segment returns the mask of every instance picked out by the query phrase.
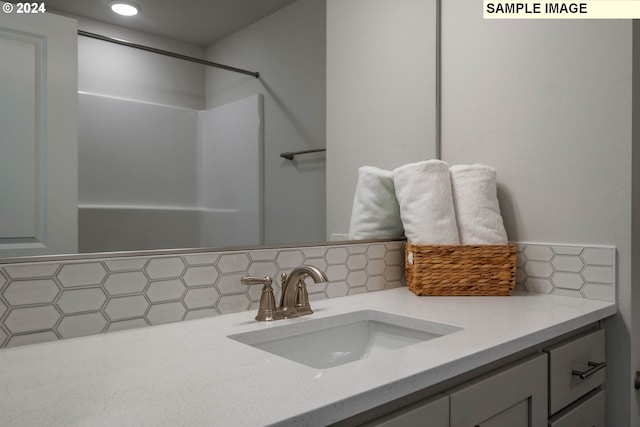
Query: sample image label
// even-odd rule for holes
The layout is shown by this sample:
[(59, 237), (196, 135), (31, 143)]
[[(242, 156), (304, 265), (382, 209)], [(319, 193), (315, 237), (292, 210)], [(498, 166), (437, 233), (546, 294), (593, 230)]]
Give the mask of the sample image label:
[(516, 2), (483, 0), (483, 19), (490, 19), (635, 19), (640, 18), (640, 0), (587, 0), (574, 2), (570, 1), (526, 1)]

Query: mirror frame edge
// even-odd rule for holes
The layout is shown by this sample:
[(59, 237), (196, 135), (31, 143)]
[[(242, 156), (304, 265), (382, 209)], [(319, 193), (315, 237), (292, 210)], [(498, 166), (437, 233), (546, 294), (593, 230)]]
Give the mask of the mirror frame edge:
[(202, 253), (235, 252), (267, 250), (276, 250), (331, 246), (339, 246), (363, 244), (381, 243), (406, 242), (405, 238), (398, 239), (376, 239), (356, 240), (334, 241), (290, 244), (256, 245), (220, 247), (184, 248), (129, 251), (99, 252), (74, 254), (58, 254), (0, 258), (0, 265), (32, 263), (33, 262), (57, 262), (99, 259), (161, 256), (176, 255), (184, 255)]

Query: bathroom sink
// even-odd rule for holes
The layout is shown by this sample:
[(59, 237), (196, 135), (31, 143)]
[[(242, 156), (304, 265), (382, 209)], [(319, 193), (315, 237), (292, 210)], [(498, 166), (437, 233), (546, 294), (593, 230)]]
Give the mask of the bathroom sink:
[(278, 326), (268, 327), (263, 329), (229, 336), (229, 338), (287, 359), (318, 369), (328, 368), (364, 359), (370, 356), (394, 350), (429, 340), (461, 330), (461, 327), (372, 310), (365, 310), (317, 319), (296, 319), (294, 323)]

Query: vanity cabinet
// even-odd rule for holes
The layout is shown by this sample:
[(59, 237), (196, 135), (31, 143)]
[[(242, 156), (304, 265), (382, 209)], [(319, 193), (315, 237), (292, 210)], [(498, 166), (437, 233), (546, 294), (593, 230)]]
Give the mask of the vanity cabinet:
[(450, 427), (545, 427), (547, 422), (547, 355), (539, 354), (485, 375), (477, 379), (447, 391), (450, 397)]
[(368, 426), (387, 427), (409, 427), (413, 426), (450, 427), (545, 427), (547, 422), (547, 354), (538, 354), (494, 371), (423, 401), (401, 409), (367, 424)]
[[(420, 425), (438, 427), (604, 427), (606, 402), (603, 386), (605, 379), (605, 329), (591, 327), (585, 332), (572, 334), (553, 340), (552, 344), (542, 345), (532, 349), (530, 355), (504, 366), (499, 367), (453, 387), (449, 387), (435, 395), (372, 420), (376, 415), (371, 415), (369, 422), (364, 424), (354, 420), (343, 422), (338, 425), (361, 425), (383, 427), (407, 427)], [(362, 413), (358, 419), (363, 420)]]

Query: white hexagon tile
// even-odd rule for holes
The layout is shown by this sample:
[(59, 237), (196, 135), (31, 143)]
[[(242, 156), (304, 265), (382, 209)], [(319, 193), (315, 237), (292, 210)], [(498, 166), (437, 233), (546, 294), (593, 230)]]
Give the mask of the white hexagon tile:
[(142, 257), (127, 257), (0, 265), (0, 348), (76, 337), (256, 309), (261, 295), (261, 287), (241, 285), (240, 280), (245, 275), (270, 276), (276, 279), (274, 289), (279, 297), (281, 275), (300, 265), (313, 265), (328, 273), (330, 283), (309, 283), (309, 293), (312, 300), (331, 298), (384, 289), (403, 285), (402, 262), (402, 242), (346, 245), (329, 245), (294, 248), (210, 252)]
[[(326, 299), (404, 286), (403, 242), (380, 243), (338, 244), (293, 248), (209, 252), (138, 257), (104, 258), (0, 265), (0, 348), (57, 340), (257, 309), (261, 292), (260, 286), (243, 286), (239, 280), (246, 275), (273, 277), (276, 299), (280, 291), (280, 275), (300, 265), (313, 265), (326, 272), (330, 281), (322, 284), (309, 283), (308, 289), (311, 300)], [(532, 292), (554, 293), (582, 298), (614, 301), (615, 248), (522, 244), (518, 246), (517, 287)]]
[(554, 294), (597, 300), (615, 302), (615, 247), (592, 246), (543, 245), (536, 244), (517, 244), (517, 266), (516, 289), (526, 290), (530, 292)]

